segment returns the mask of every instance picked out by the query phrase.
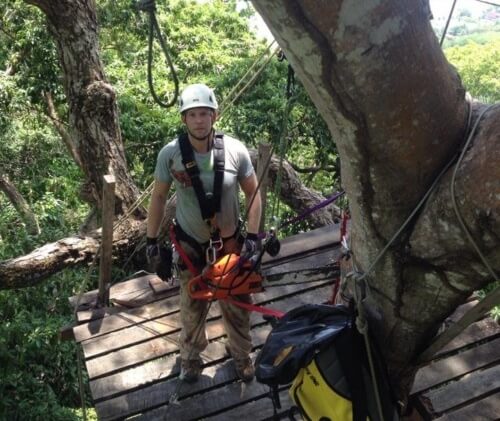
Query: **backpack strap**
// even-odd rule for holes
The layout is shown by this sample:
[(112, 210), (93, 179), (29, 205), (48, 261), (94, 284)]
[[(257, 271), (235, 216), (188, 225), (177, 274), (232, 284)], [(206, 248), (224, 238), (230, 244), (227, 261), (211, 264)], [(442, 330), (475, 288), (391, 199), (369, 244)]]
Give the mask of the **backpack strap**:
[(353, 409), (352, 421), (366, 421), (369, 414), (367, 402), (367, 390), (365, 386), (365, 380), (363, 374), (363, 366), (362, 362), (364, 357), (363, 352), (363, 343), (358, 340), (357, 341), (355, 327), (344, 331), (335, 339), (334, 343), (336, 347), (338, 358), (351, 393)]
[(221, 207), (221, 201), (225, 162), (224, 146), (222, 133), (215, 133), (214, 140), (214, 192), (209, 194), (205, 193), (202, 182), (200, 178), (200, 171), (195, 159), (193, 149), (189, 140), (188, 135), (185, 133), (179, 136), (179, 142), (182, 158), (182, 162), (186, 171), (189, 176), (199, 204), (202, 217), (209, 225), (216, 212), (220, 211)]

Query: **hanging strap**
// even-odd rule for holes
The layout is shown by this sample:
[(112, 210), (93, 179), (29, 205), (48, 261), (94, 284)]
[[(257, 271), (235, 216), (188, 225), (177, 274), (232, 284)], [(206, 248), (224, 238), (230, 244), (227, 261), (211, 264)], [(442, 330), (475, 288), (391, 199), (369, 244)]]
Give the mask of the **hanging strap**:
[(254, 311), (262, 314), (267, 315), (274, 317), (279, 318), (283, 317), (285, 313), (281, 311), (260, 306), (254, 304), (248, 303), (241, 301), (234, 300), (230, 298), (226, 298), (223, 300), (232, 304), (249, 311)]
[(213, 146), (214, 158), (214, 192), (208, 194), (204, 191), (203, 184), (200, 178), (200, 171), (195, 159), (193, 149), (186, 133), (179, 136), (179, 142), (182, 158), (182, 162), (186, 171), (189, 176), (198, 201), (202, 217), (209, 225), (214, 217), (216, 212), (220, 212), (223, 180), (224, 176), (225, 160), (223, 137), (223, 133), (215, 133)]

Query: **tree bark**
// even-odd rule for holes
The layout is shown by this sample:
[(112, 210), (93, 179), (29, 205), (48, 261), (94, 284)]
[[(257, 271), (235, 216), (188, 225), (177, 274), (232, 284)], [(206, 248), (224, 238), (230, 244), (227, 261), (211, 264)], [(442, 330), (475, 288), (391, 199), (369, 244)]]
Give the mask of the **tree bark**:
[[(77, 154), (80, 158), (83, 170), (88, 181), (93, 199), (99, 208), (101, 208), (103, 176), (107, 174), (113, 174), (117, 180), (116, 197), (116, 213), (124, 213), (140, 195), (128, 171), (118, 121), (118, 111), (114, 89), (107, 82), (99, 55), (98, 28), (94, 2), (90, 0), (64, 0), (56, 2), (48, 0), (26, 0), (26, 2), (35, 5), (41, 9), (47, 17), (49, 30), (54, 38), (60, 59), (65, 89), (69, 107), (69, 124), (72, 137), (77, 146)], [(134, 213), (138, 217), (145, 217), (144, 209), (140, 208)]]
[[(84, 236), (72, 236), (44, 246), (24, 256), (0, 262), (0, 289), (19, 288), (32, 286), (36, 285), (50, 276), (64, 269), (92, 263), (99, 248), (100, 231)], [(135, 263), (145, 263), (143, 249), (146, 230), (146, 221), (126, 219), (115, 231), (113, 239), (113, 254), (114, 264), (122, 266), (135, 254)], [(304, 187), (288, 163), (284, 162), (283, 168), (281, 193), (283, 201), (300, 213), (323, 200), (323, 196)], [(333, 223), (337, 210), (331, 205), (310, 215), (307, 220), (312, 227), (317, 227)], [(175, 215), (175, 196), (168, 200), (160, 237), (168, 238), (168, 225)], [(279, 163), (278, 158), (273, 158), (270, 165), (269, 173), (272, 186), (276, 180)], [(250, 150), (255, 167), (257, 154), (256, 150)]]
[[(255, 7), (265, 20), (331, 131), (341, 157), (343, 184), (347, 190), (352, 218), (351, 244), (357, 269), (365, 271), (413, 210), (440, 172), (459, 150), (467, 131), (468, 107), (459, 76), (446, 60), (429, 23), (429, 12), (425, 2), (410, 0), (385, 0), (377, 2), (295, 0), (251, 0)], [(453, 165), (440, 181), (430, 200), (396, 240), (368, 276), (370, 291), (367, 301), (370, 312), (370, 325), (382, 347), (392, 381), (400, 398), (406, 398), (412, 381), (416, 359), (434, 334), (441, 321), (474, 291), (492, 281), (461, 231), (450, 203), (450, 182)], [(499, 137), (498, 125), (500, 110), (497, 106), (484, 116), (465, 159), (458, 169), (456, 187), (460, 208), (474, 237), (497, 271), (500, 265)]]
[(4, 192), (7, 197), (14, 207), (25, 224), (28, 233), (35, 236), (39, 235), (41, 231), (37, 220), (28, 203), (7, 176), (0, 172), (0, 190)]

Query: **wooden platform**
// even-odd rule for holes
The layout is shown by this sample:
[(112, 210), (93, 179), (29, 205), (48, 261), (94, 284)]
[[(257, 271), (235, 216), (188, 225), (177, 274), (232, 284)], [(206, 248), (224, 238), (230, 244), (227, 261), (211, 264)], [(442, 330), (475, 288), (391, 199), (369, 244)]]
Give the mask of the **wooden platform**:
[[(255, 420), (273, 417), (273, 408), (267, 387), (255, 381), (245, 384), (238, 380), (235, 374), (232, 361), (224, 350), (225, 335), (218, 305), (212, 304), (207, 319), (207, 332), (210, 342), (202, 357), (205, 363), (203, 373), (199, 381), (192, 385), (179, 381), (179, 353), (178, 340), (180, 329), (177, 287), (156, 294), (149, 284), (156, 276), (147, 274), (115, 285), (110, 289), (110, 299), (118, 306), (94, 311), (86, 309), (96, 296), (95, 290), (80, 297), (78, 319), (81, 324), (73, 328), (74, 338), (82, 347), (94, 404), (100, 421), (117, 419), (172, 420), (208, 419), (219, 420), (247, 419)], [(332, 297), (332, 286), (339, 273), (337, 262), (340, 256), (340, 237), (338, 224), (285, 239), (282, 243), (280, 254), (274, 258), (264, 257), (262, 271), (266, 276), (266, 291), (254, 295), (255, 303), (286, 311), (304, 303), (325, 303)], [(270, 331), (270, 325), (257, 313), (252, 313), (251, 318), (254, 358)], [(291, 405), (285, 389), (282, 394), (283, 411)], [(70, 300), (76, 305), (76, 296)]]
[[(207, 332), (210, 342), (202, 357), (205, 363), (203, 373), (199, 381), (191, 385), (179, 381), (179, 357), (178, 339), (180, 331), (178, 300), (178, 288), (169, 288), (155, 293), (149, 283), (157, 277), (146, 274), (115, 285), (110, 289), (110, 298), (116, 305), (108, 309), (88, 310), (88, 304), (95, 300), (97, 291), (87, 292), (80, 300), (79, 325), (73, 328), (74, 338), (82, 347), (94, 404), (100, 420), (132, 419), (149, 420), (256, 420), (273, 419), (273, 408), (267, 387), (255, 381), (245, 384), (236, 378), (231, 360), (224, 350), (225, 335), (218, 305), (212, 305), (207, 318)], [(499, 419), (500, 409), (500, 327), (490, 319), (485, 319), (471, 326), (417, 374), (411, 400), (420, 412), (415, 419), (466, 420), (486, 420)], [(304, 303), (321, 303), (330, 300), (334, 280), (338, 275), (337, 261), (340, 255), (339, 226), (335, 225), (288, 238), (283, 241), (280, 254), (273, 259), (265, 257), (262, 268), (268, 286), (265, 292), (254, 295), (254, 302), (279, 310), (286, 311)], [(257, 313), (252, 313), (251, 317), (254, 358), (270, 331), (270, 325)], [(282, 413), (292, 405), (285, 387), (281, 393)]]
[[(465, 331), (438, 353), (431, 362), (417, 373), (412, 391), (412, 402), (424, 420), (456, 421), (487, 420), (500, 420), (500, 326), (490, 318), (485, 318), (468, 327)], [(477, 302), (472, 301), (458, 308), (456, 312), (448, 319), (446, 323), (452, 323), (460, 318), (465, 311)]]

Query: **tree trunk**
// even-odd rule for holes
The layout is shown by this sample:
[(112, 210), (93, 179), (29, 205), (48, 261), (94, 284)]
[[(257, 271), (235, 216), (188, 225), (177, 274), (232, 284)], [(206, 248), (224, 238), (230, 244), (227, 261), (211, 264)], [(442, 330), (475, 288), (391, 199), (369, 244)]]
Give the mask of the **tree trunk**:
[[(48, 0), (25, 0), (40, 8), (47, 16), (49, 30), (53, 36), (59, 55), (63, 73), (64, 85), (69, 107), (69, 124), (72, 137), (77, 146), (77, 154), (80, 158), (83, 170), (88, 181), (93, 199), (99, 208), (101, 208), (103, 176), (107, 174), (113, 174), (117, 180), (116, 195), (116, 212), (122, 213), (133, 204), (139, 196), (139, 192), (128, 172), (118, 121), (118, 112), (114, 89), (107, 83), (99, 56), (98, 29), (94, 0), (63, 0), (55, 2)], [(144, 217), (144, 211), (141, 207), (134, 213), (138, 217)]]
[(29, 205), (17, 189), (14, 184), (12, 184), (8, 177), (0, 172), (0, 190), (4, 192), (14, 207), (25, 224), (28, 233), (35, 236), (40, 234), (40, 230), (39, 225), (34, 213), (31, 210)]
[[(468, 107), (459, 76), (446, 60), (430, 25), (425, 1), (410, 0), (384, 0), (376, 2), (296, 0), (251, 0), (255, 7), (267, 23), (327, 124), (337, 144), (341, 159), (343, 182), (348, 194), (352, 219), (351, 244), (358, 270), (365, 271), (407, 218), (448, 162), (455, 156), (467, 133)], [(383, 347), (391, 378), (400, 398), (406, 398), (412, 381), (416, 359), (434, 334), (441, 321), (474, 291), (493, 281), (462, 233), (450, 201), (450, 182), (453, 165), (440, 180), (431, 198), (396, 240), (367, 277), (371, 293), (367, 299), (372, 330)], [(500, 107), (495, 107), (484, 115), (469, 151), (458, 169), (456, 185), (459, 206), (474, 237), (493, 266), (498, 270), (500, 263), (500, 210), (499, 121)]]
[[(99, 246), (100, 232), (95, 232), (91, 235), (69, 237), (47, 245), (33, 251), (27, 255), (0, 262), (0, 289), (17, 288), (34, 286), (50, 276), (64, 269), (91, 263), (94, 259)], [(145, 221), (125, 219), (124, 224), (119, 226), (115, 231), (113, 241), (113, 254), (114, 264), (123, 267), (126, 261), (130, 259), (133, 252), (136, 257), (135, 262), (144, 263), (144, 253), (143, 249), (146, 229)], [(282, 179), (282, 200), (290, 206), (296, 206), (299, 213), (325, 199), (321, 195), (304, 187), (289, 164), (284, 161)], [(336, 209), (330, 210), (333, 206), (329, 206), (310, 215), (307, 220), (312, 227), (317, 227), (333, 223)], [(175, 214), (175, 195), (168, 201), (160, 237), (167, 238), (167, 226)], [(269, 173), (272, 186), (276, 180), (279, 163), (278, 158), (273, 158), (270, 165)], [(251, 154), (255, 167), (256, 163), (257, 152), (252, 149)]]

